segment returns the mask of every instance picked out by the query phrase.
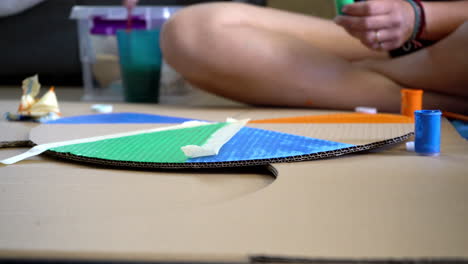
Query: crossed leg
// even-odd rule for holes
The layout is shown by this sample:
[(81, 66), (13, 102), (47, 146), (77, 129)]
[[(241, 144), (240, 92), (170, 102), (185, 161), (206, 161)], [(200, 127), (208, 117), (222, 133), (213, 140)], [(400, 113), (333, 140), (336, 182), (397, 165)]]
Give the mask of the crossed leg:
[[(166, 61), (179, 72), (190, 82), (207, 91), (236, 100), (257, 105), (266, 105), (344, 109), (352, 109), (357, 106), (374, 106), (383, 111), (398, 112), (400, 104), (400, 88), (407, 87), (424, 89), (428, 80), (423, 82), (420, 76), (424, 71), (418, 72), (415, 67), (411, 72), (407, 68), (416, 64), (424, 70), (431, 69), (430, 73), (437, 72), (436, 67), (446, 67), (433, 61), (439, 57), (445, 57), (435, 45), (425, 56), (413, 54), (406, 56), (402, 59), (388, 59), (386, 54), (369, 50), (331, 21), (266, 8), (262, 8), (241, 4), (225, 3), (196, 5), (182, 10), (166, 23), (162, 35), (162, 48)], [(425, 95), (425, 108), (440, 108), (447, 111), (468, 112), (466, 101), (466, 92), (461, 88), (453, 92), (430, 86)], [(455, 32), (440, 44), (448, 47), (462, 49), (467, 46), (456, 44), (461, 39), (466, 41), (466, 34)], [(468, 87), (468, 79), (460, 77), (456, 82), (461, 87)], [(452, 65), (456, 72), (466, 71), (466, 67), (461, 69), (459, 65)], [(464, 60), (460, 57), (456, 62), (461, 65), (468, 60), (466, 54)], [(441, 80), (440, 87), (445, 83)]]

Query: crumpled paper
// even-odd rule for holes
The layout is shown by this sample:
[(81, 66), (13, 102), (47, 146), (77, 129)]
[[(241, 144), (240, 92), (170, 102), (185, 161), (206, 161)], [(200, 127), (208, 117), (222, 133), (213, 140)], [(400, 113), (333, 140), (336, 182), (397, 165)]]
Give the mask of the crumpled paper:
[(57, 98), (53, 86), (40, 98), (38, 100), (37, 95), (39, 94), (41, 86), (38, 79), (38, 75), (34, 75), (23, 80), (22, 85), (23, 93), (21, 97), (17, 113), (6, 112), (5, 116), (8, 121), (29, 121), (44, 122), (60, 118), (60, 111)]

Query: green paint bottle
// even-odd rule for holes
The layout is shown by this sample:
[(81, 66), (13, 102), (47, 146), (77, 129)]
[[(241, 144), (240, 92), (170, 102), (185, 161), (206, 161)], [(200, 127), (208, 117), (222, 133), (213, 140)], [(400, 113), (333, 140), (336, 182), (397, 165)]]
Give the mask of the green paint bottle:
[(336, 14), (339, 15), (344, 15), (342, 11), (342, 9), (345, 5), (352, 4), (356, 1), (352, 0), (335, 0)]

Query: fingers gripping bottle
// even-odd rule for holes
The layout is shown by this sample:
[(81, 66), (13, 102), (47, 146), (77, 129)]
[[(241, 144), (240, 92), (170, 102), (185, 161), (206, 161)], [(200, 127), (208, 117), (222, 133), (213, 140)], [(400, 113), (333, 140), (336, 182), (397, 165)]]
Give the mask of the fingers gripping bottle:
[(345, 5), (352, 4), (356, 2), (363, 2), (367, 0), (335, 0), (335, 4), (336, 12), (337, 15), (345, 15), (342, 11), (342, 10)]

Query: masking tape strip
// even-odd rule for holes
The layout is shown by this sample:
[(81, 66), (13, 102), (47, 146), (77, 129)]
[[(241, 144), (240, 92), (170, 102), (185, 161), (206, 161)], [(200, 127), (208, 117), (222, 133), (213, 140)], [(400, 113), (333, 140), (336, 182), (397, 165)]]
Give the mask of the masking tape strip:
[(239, 132), (241, 128), (245, 126), (251, 119), (238, 120), (232, 119), (228, 119), (227, 122), (228, 124), (224, 127), (213, 133), (206, 143), (201, 146), (193, 145), (188, 145), (181, 148), (185, 155), (190, 158), (193, 158), (217, 155), (224, 144), (228, 142), (231, 138)]

